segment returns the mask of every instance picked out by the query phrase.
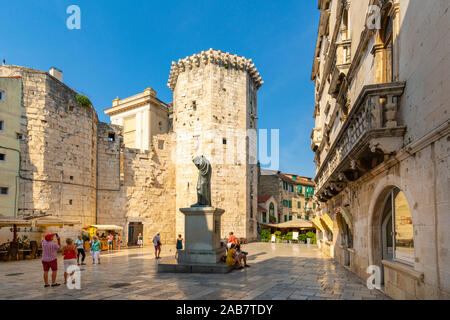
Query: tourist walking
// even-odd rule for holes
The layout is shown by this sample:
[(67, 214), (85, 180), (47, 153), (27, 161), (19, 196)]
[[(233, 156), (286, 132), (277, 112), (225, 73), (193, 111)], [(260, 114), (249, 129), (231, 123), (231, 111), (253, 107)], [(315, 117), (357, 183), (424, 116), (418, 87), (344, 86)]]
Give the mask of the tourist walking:
[(85, 265), (84, 261), (86, 256), (84, 248), (84, 242), (81, 235), (79, 235), (75, 241), (75, 245), (77, 245), (77, 264), (80, 265), (79, 259), (81, 254), (81, 265)]
[(108, 250), (109, 251), (113, 250), (113, 243), (114, 237), (111, 233), (107, 236)]
[(57, 251), (60, 247), (60, 238), (56, 233), (57, 243), (53, 241), (54, 234), (47, 234), (42, 242), (42, 262), (44, 273), (43, 278), (44, 276), (44, 287), (49, 287), (48, 277), (48, 273), (51, 268), (52, 272), (52, 282), (51, 287), (55, 287), (61, 285), (56, 282), (57, 270)]
[[(70, 266), (77, 265), (77, 249), (75, 245), (73, 244), (73, 240), (69, 238), (67, 239), (66, 240), (66, 244), (63, 248), (64, 266), (64, 284), (67, 284), (68, 270)], [(75, 271), (74, 271), (70, 274), (73, 275)], [(75, 280), (73, 280), (74, 284)]]
[(100, 264), (100, 253), (101, 243), (96, 235), (95, 237), (94, 235), (93, 240), (91, 246), (91, 252), (93, 259), (93, 264)]
[(155, 249), (155, 257), (156, 259), (160, 259), (161, 245), (160, 232), (157, 232), (157, 233), (153, 239), (153, 241)]
[(183, 249), (183, 239), (181, 234), (179, 234), (177, 240), (176, 244), (176, 248), (175, 259), (177, 259), (179, 253), (180, 252), (178, 251)]
[(141, 233), (139, 233), (138, 238), (138, 239), (137, 243), (140, 248), (143, 247), (143, 238)]

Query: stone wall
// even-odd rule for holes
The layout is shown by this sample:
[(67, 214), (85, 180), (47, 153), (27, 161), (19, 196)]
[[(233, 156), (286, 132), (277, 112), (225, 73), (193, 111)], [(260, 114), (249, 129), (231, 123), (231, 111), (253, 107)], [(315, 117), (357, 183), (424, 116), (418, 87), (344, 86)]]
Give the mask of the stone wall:
[[(143, 152), (136, 149), (126, 148), (122, 144), (121, 127), (103, 123), (99, 123), (99, 176), (98, 199), (98, 224), (114, 224), (124, 227), (124, 241), (128, 236), (128, 222), (142, 222), (144, 228), (143, 235), (145, 244), (150, 244), (157, 231), (161, 232), (162, 243), (175, 243), (175, 183), (174, 168), (171, 161), (171, 135), (158, 135), (154, 137), (153, 145), (149, 151)], [(114, 131), (117, 137), (115, 141), (108, 141), (107, 135)]]
[[(84, 224), (94, 223), (95, 218), (96, 190), (96, 155), (97, 151), (96, 132), (97, 116), (93, 108), (77, 105), (75, 97), (76, 93), (70, 88), (45, 72), (16, 66), (0, 66), (0, 74), (10, 76), (21, 76), (23, 84), (23, 114), (21, 126), (21, 131), (23, 138), (20, 142), (21, 157), (18, 208), (19, 217), (37, 216), (46, 214), (64, 218), (80, 220)], [(66, 228), (69, 234), (73, 233), (70, 228)]]
[[(19, 218), (44, 215), (50, 215), (72, 220), (78, 220), (82, 223), (73, 227), (55, 228), (40, 228), (41, 233), (56, 232), (63, 237), (73, 237), (80, 232), (80, 228), (92, 224), (115, 224), (124, 227), (124, 241), (126, 241), (129, 221), (141, 221), (144, 225), (144, 240), (149, 244), (157, 230), (161, 232), (163, 243), (175, 243), (175, 170), (171, 160), (172, 137), (168, 134), (156, 135), (151, 151), (145, 152), (124, 147), (122, 127), (115, 125), (98, 122), (97, 116), (93, 107), (84, 107), (77, 104), (75, 92), (46, 72), (14, 66), (1, 66), (0, 76), (21, 76), (23, 84), (23, 114), (21, 128), (23, 138), (20, 142), (21, 155), (18, 206)], [(7, 240), (9, 234), (1, 233), (2, 240)]]

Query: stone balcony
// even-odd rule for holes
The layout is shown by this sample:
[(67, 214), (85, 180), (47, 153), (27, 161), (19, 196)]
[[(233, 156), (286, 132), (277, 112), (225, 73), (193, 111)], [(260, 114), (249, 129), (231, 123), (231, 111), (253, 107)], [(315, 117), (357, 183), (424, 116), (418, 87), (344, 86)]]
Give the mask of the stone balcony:
[(348, 182), (357, 180), (367, 172), (384, 161), (386, 156), (393, 154), (403, 146), (403, 137), (407, 128), (398, 123), (397, 111), (399, 106), (399, 101), (404, 91), (406, 83), (402, 82), (394, 82), (364, 86), (337, 136), (334, 140), (326, 157), (316, 175), (316, 194), (319, 201), (325, 202), (339, 193)]
[(331, 72), (331, 79), (328, 93), (336, 98), (340, 90), (341, 85), (348, 72), (350, 68), (351, 62), (351, 40), (343, 40), (343, 41), (336, 43), (336, 62), (333, 66)]
[(320, 145), (322, 141), (322, 130), (319, 128), (313, 128), (311, 135), (311, 149), (314, 153), (317, 150)]

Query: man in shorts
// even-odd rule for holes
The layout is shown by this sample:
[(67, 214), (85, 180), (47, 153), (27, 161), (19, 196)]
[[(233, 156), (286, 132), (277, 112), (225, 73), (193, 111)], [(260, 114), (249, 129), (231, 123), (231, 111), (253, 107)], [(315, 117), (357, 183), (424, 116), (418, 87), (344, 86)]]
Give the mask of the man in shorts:
[(51, 268), (52, 272), (52, 282), (51, 287), (55, 287), (61, 285), (56, 283), (57, 269), (57, 252), (60, 247), (60, 237), (56, 234), (58, 245), (53, 240), (54, 234), (47, 234), (42, 242), (42, 262), (44, 273), (44, 283), (45, 283), (44, 287), (49, 287), (48, 277), (48, 273)]
[(153, 239), (155, 250), (155, 259), (160, 259), (161, 248), (160, 233), (161, 232), (157, 232), (157, 233)]

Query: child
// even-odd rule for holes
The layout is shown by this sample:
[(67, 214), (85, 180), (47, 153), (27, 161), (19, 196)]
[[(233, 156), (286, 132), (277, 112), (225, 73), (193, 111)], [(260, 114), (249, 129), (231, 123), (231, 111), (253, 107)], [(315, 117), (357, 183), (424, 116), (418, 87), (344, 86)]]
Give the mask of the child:
[(138, 239), (137, 243), (140, 248), (143, 247), (143, 238), (141, 233), (139, 233), (138, 238)]
[(179, 234), (178, 237), (176, 245), (176, 248), (175, 259), (177, 259), (179, 251), (183, 249), (183, 239), (181, 234)]
[(100, 264), (100, 250), (101, 244), (97, 236), (94, 236), (93, 239), (91, 246), (91, 251), (93, 259), (93, 264)]
[(113, 243), (114, 237), (111, 233), (107, 236), (108, 250), (109, 251), (113, 250)]
[[(67, 280), (68, 274), (67, 272), (70, 266), (75, 265), (77, 265), (77, 250), (75, 245), (73, 245), (73, 240), (69, 238), (67, 239), (66, 240), (66, 246), (63, 247), (64, 265), (64, 284), (67, 284)], [(73, 275), (75, 271), (71, 272), (71, 276)], [(72, 283), (75, 283), (75, 280), (73, 280)]]

